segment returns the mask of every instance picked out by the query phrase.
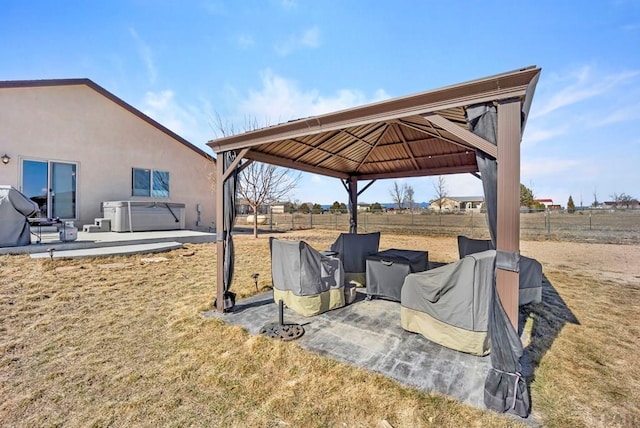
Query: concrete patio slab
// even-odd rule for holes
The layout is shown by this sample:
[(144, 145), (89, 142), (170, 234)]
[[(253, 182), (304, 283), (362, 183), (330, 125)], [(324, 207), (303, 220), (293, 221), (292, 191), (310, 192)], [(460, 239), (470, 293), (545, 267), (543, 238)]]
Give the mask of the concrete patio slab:
[(57, 250), (35, 253), (31, 253), (30, 257), (35, 259), (50, 258), (73, 258), (94, 257), (120, 255), (126, 255), (146, 253), (156, 253), (175, 249), (182, 248), (182, 243), (176, 242), (160, 242), (153, 243), (130, 245), (123, 245), (115, 246), (65, 250)]
[(46, 252), (50, 247), (57, 251), (95, 248), (168, 242), (191, 243), (200, 243), (215, 242), (215, 233), (190, 230), (174, 230), (169, 231), (129, 232), (118, 233), (114, 232), (89, 233), (79, 231), (77, 240), (68, 242), (60, 241), (58, 233), (42, 233), (40, 243), (36, 243), (36, 238), (32, 236), (32, 245), (0, 248), (0, 255), (7, 254), (20, 254)]
[[(404, 384), (426, 391), (441, 393), (478, 408), (485, 408), (483, 401), (484, 381), (491, 363), (489, 357), (479, 357), (455, 351), (436, 344), (419, 335), (403, 330), (400, 323), (400, 303), (380, 299), (366, 300), (364, 292), (359, 290), (357, 299), (353, 304), (311, 318), (303, 317), (285, 307), (284, 322), (304, 325), (305, 333), (297, 342), (300, 346), (310, 351), (319, 353), (349, 364), (386, 375)], [(207, 312), (204, 316), (220, 318), (231, 324), (243, 326), (252, 334), (258, 334), (263, 325), (278, 321), (278, 308), (273, 302), (273, 295), (269, 291), (238, 302), (233, 312), (224, 314), (213, 311)]]

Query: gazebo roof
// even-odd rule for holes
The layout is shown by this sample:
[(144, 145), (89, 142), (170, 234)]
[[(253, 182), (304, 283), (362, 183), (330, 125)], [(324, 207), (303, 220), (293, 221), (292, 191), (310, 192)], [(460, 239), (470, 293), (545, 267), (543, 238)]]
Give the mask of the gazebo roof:
[(351, 177), (362, 180), (474, 172), (478, 171), (475, 154), (477, 148), (497, 158), (495, 146), (468, 131), (465, 116), (466, 107), (474, 104), (519, 99), (526, 117), (541, 68), (531, 66), (525, 68), (434, 90), (322, 115), (295, 120), (277, 125), (209, 141), (208, 145), (216, 152), (244, 149), (241, 157), (308, 172), (344, 179)]

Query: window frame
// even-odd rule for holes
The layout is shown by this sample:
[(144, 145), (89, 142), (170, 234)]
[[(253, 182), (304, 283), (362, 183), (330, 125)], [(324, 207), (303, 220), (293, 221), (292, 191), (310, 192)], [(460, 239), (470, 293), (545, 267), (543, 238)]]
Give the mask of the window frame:
[[(169, 199), (171, 194), (170, 189), (170, 171), (150, 168), (132, 167), (131, 174), (131, 197), (138, 197), (162, 199)], [(136, 188), (136, 172), (140, 172), (140, 171), (146, 174), (146, 181), (144, 184), (148, 185), (145, 194), (140, 193), (141, 188)], [(164, 188), (157, 189), (154, 185), (156, 174), (162, 174), (166, 175), (166, 189)]]

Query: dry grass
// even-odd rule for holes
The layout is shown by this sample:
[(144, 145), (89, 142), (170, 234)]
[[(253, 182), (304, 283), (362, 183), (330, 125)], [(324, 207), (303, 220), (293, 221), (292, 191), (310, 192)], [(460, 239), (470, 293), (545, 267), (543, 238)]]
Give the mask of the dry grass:
[(537, 409), (549, 426), (574, 426), (627, 427), (640, 425), (640, 358), (638, 340), (640, 336), (640, 283), (627, 283), (603, 279), (587, 274), (568, 271), (550, 271), (547, 276), (575, 317), (574, 323), (564, 307), (556, 304), (546, 294), (542, 304), (531, 306), (534, 317), (534, 353), (539, 362), (532, 388)]
[[(145, 263), (142, 256), (71, 260), (37, 261), (24, 256), (0, 256), (0, 398), (0, 425), (17, 426), (320, 426), (376, 426), (385, 419), (395, 426), (517, 426), (516, 420), (475, 409), (438, 395), (417, 392), (388, 379), (302, 350), (294, 343), (283, 343), (249, 335), (241, 329), (201, 315), (210, 308), (215, 291), (215, 247), (206, 243), (160, 255), (168, 259), (160, 263)], [(545, 273), (581, 325), (565, 324), (566, 314), (552, 305), (531, 307), (537, 315), (533, 335), (540, 362), (532, 388), (535, 409), (547, 426), (630, 425), (640, 420), (638, 410), (638, 315), (639, 285), (587, 275), (578, 276), (569, 269), (556, 268)], [(233, 288), (241, 297), (256, 293), (251, 274), (260, 273), (260, 289), (270, 287), (268, 243), (264, 235), (258, 239), (242, 236), (236, 238), (236, 274)], [(445, 262), (458, 258), (454, 239), (391, 235), (383, 235), (382, 247), (429, 249), (430, 258)], [(338, 233), (304, 230), (285, 237), (307, 240), (317, 248), (327, 248)]]
[[(293, 343), (281, 343), (261, 337), (252, 337), (241, 329), (200, 315), (210, 307), (215, 289), (213, 270), (216, 255), (213, 245), (189, 245), (195, 255), (184, 258), (185, 249), (163, 254), (169, 260), (159, 263), (143, 263), (143, 256), (74, 260), (35, 261), (25, 256), (7, 256), (0, 258), (3, 274), (0, 284), (0, 397), (0, 424), (12, 426), (187, 426), (375, 426), (383, 419), (395, 426), (452, 426), (471, 425), (508, 426), (516, 424), (512, 420), (474, 409), (443, 397), (416, 392), (383, 377), (306, 352)], [(270, 283), (267, 239), (237, 238), (237, 291), (240, 296), (256, 292), (250, 274), (259, 271), (261, 288)], [(321, 239), (313, 243), (325, 246)]]

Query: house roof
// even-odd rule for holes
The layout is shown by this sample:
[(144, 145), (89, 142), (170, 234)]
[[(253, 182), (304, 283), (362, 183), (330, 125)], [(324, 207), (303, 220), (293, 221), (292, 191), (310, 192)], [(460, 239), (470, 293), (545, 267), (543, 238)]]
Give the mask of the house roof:
[(126, 102), (105, 89), (88, 78), (73, 78), (71, 79), (53, 79), (31, 80), (5, 81), (0, 81), (0, 89), (5, 88), (20, 88), (39, 87), (64, 86), (85, 85), (99, 93), (128, 111), (192, 150), (204, 157), (215, 162), (215, 158), (177, 134)]
[(453, 200), (457, 202), (463, 202), (461, 203), (468, 202), (483, 202), (485, 197), (481, 196), (466, 196), (458, 197), (454, 196), (450, 196), (448, 197), (444, 197)]
[(478, 172), (475, 151), (479, 149), (497, 158), (496, 146), (468, 131), (465, 115), (467, 107), (474, 104), (520, 99), (525, 121), (541, 69), (532, 66), (456, 85), (341, 111), (292, 121), (269, 127), (209, 141), (208, 145), (217, 153), (242, 149), (241, 157), (285, 167), (345, 179), (353, 176), (358, 180)]

